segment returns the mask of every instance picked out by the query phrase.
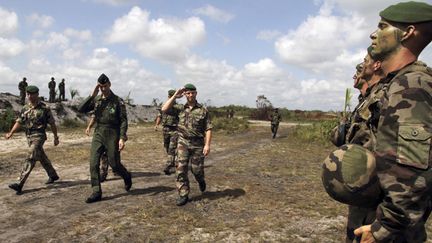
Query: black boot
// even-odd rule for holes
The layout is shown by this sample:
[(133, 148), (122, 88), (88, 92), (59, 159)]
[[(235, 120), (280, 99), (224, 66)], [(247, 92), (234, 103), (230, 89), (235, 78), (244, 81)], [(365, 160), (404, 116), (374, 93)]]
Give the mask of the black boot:
[(127, 172), (127, 176), (124, 178), (125, 188), (126, 191), (129, 191), (132, 185), (132, 177), (131, 173)]
[(181, 196), (176, 200), (176, 204), (177, 206), (181, 206), (185, 205), (188, 201), (188, 197), (187, 195), (185, 196)]
[(8, 187), (13, 190), (15, 190), (17, 195), (21, 194), (22, 190), (22, 187), (17, 183), (11, 183), (13, 184), (9, 184)]
[(106, 173), (102, 173), (100, 176), (100, 181), (101, 183), (105, 181), (106, 181), (107, 175)]
[(199, 184), (199, 188), (201, 192), (204, 192), (206, 189), (206, 184), (205, 180), (200, 181), (198, 182)]
[(99, 201), (101, 201), (102, 197), (102, 194), (99, 192), (94, 192), (90, 195), (91, 196), (87, 198), (85, 202), (88, 203), (93, 203)]
[(44, 183), (47, 184), (51, 184), (58, 180), (59, 180), (59, 176), (57, 175), (53, 177), (51, 177)]

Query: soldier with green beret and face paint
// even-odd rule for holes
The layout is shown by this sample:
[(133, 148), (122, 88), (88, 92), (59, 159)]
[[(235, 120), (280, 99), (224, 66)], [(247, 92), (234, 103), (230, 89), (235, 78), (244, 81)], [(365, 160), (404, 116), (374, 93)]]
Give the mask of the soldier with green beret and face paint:
[(355, 230), (355, 234), (362, 237), (362, 242), (422, 242), (426, 241), (425, 223), (431, 211), (432, 181), (432, 156), (431, 151), (432, 129), (432, 70), (417, 60), (421, 52), (432, 41), (432, 6), (426, 3), (416, 2), (405, 2), (393, 5), (380, 12), (381, 19), (376, 30), (370, 35), (372, 42), (372, 56), (379, 56), (382, 60), (381, 67), (385, 76), (380, 82), (387, 84), (380, 101), (382, 105), (378, 124), (376, 149), (375, 153), (377, 173), (384, 198), (377, 207), (377, 219), (371, 224), (360, 227)]
[[(164, 147), (167, 154), (167, 159), (163, 170), (166, 175), (170, 175), (172, 173), (170, 169), (175, 168), (175, 162), (177, 143), (178, 138), (177, 129), (178, 123), (179, 121), (178, 112), (182, 106), (180, 104), (176, 104), (174, 100), (173, 107), (168, 110), (169, 111), (163, 112), (161, 110), (156, 119), (155, 130), (157, 130), (157, 128), (162, 122), (163, 130), (163, 137)], [(174, 95), (176, 90), (168, 90), (168, 99)]]
[(15, 190), (17, 194), (21, 193), (23, 186), (35, 165), (36, 161), (40, 161), (47, 173), (49, 178), (46, 184), (50, 184), (59, 179), (59, 177), (56, 172), (44, 151), (43, 146), (47, 138), (46, 131), (47, 125), (49, 124), (54, 135), (54, 144), (56, 147), (59, 143), (59, 137), (58, 137), (56, 124), (50, 109), (43, 103), (39, 99), (39, 89), (35, 86), (31, 85), (26, 87), (27, 98), (29, 103), (24, 106), (21, 111), (20, 114), (10, 132), (5, 135), (6, 139), (11, 138), (16, 130), (23, 126), (25, 130), (29, 147), (30, 147), (28, 155), (21, 172), (20, 178), (18, 183), (9, 184), (9, 188)]
[[(206, 184), (204, 176), (204, 159), (210, 152), (211, 132), (212, 126), (209, 114), (206, 108), (197, 102), (196, 98), (197, 94), (196, 87), (192, 84), (187, 84), (182, 88), (178, 89), (174, 94), (163, 106), (161, 110), (165, 113), (172, 108), (179, 114), (179, 121), (177, 130), (179, 134), (177, 148), (176, 173), (176, 184), (179, 194), (176, 204), (178, 206), (184, 206), (188, 201), (188, 196), (190, 189), (188, 175), (189, 161), (191, 164), (191, 170), (197, 181), (201, 192), (206, 191)], [(187, 100), (186, 104), (181, 106), (174, 106), (176, 99), (181, 97), (185, 95)]]
[[(113, 93), (110, 88), (111, 84), (110, 80), (105, 74), (101, 74), (97, 84), (91, 96), (84, 100), (80, 106), (78, 111), (85, 112), (93, 111), (93, 116), (96, 126), (93, 137), (90, 154), (90, 168), (91, 184), (93, 193), (86, 199), (87, 204), (102, 200), (102, 191), (100, 181), (100, 158), (105, 151), (108, 158), (108, 162), (114, 171), (118, 173), (123, 178), (125, 185), (125, 190), (129, 191), (132, 185), (132, 179), (130, 174), (120, 161), (120, 153), (124, 148), (127, 137), (126, 133), (128, 126), (126, 108), (123, 100)], [(102, 94), (98, 97), (99, 89)]]

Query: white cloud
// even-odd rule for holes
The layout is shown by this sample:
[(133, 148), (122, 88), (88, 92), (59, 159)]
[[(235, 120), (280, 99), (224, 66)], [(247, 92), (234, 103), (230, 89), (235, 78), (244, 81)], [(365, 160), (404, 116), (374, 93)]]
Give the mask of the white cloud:
[(44, 29), (48, 28), (52, 26), (54, 22), (54, 18), (50, 16), (44, 15), (40, 15), (36, 13), (34, 13), (27, 17), (27, 22), (29, 22), (29, 23), (37, 26)]
[(282, 33), (280, 31), (276, 30), (263, 30), (258, 33), (256, 38), (260, 40), (264, 40), (269, 41), (273, 40), (278, 37), (282, 35)]
[(94, 2), (105, 4), (113, 6), (126, 5), (131, 4), (137, 2), (136, 0), (91, 0)]
[(206, 16), (213, 20), (224, 23), (227, 23), (231, 21), (235, 16), (232, 14), (226, 11), (220, 9), (208, 4), (208, 5), (205, 6), (200, 8), (195, 9), (192, 11), (194, 14)]
[(92, 38), (92, 32), (89, 30), (82, 30), (82, 31), (70, 28), (67, 28), (64, 32), (65, 35), (71, 38), (73, 38), (77, 39), (81, 41), (90, 41)]
[(205, 28), (204, 24), (199, 18), (193, 17), (186, 19), (164, 19), (162, 18), (149, 20), (150, 13), (137, 7), (133, 7), (128, 14), (116, 20), (107, 37), (108, 43), (128, 43), (143, 56), (169, 62), (178, 61), (183, 60), (188, 53), (190, 48), (200, 43), (205, 37)]
[(25, 48), (25, 46), (20, 40), (16, 39), (9, 39), (1, 38), (0, 36), (0, 59), (7, 58), (5, 59), (9, 58), (14, 57), (20, 54)]
[(17, 31), (19, 25), (18, 22), (18, 17), (16, 13), (8, 11), (0, 7), (0, 20), (1, 18), (0, 25), (0, 37), (4, 37), (9, 36), (13, 34)]

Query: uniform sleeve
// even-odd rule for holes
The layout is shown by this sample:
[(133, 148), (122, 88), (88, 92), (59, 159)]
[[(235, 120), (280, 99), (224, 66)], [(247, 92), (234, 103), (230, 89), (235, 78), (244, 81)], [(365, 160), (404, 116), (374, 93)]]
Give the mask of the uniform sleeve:
[(431, 175), (429, 166), (432, 128), (432, 99), (430, 95), (430, 85), (420, 82), (420, 77), (410, 83), (408, 78), (404, 77), (397, 83), (391, 86), (395, 87), (393, 91), (389, 90), (388, 105), (384, 108), (377, 136), (377, 164), (379, 180), (384, 193), (384, 199), (377, 209), (377, 219), (372, 225), (372, 231), (374, 238), (378, 241), (390, 241), (394, 235), (410, 228), (422, 221), (430, 206), (430, 187)]
[(51, 110), (50, 108), (47, 108), (46, 115), (46, 119), (47, 123), (51, 125), (51, 124), (55, 124), (55, 120)]
[(90, 96), (83, 100), (83, 101), (78, 107), (78, 111), (84, 113), (85, 113), (89, 112), (93, 110), (95, 106), (94, 102), (94, 98), (91, 96)]
[(127, 137), (128, 121), (127, 116), (127, 112), (125, 104), (122, 99), (121, 101), (120, 99), (120, 105), (119, 103), (120, 111), (120, 138), (124, 140), (125, 142), (128, 138)]
[(24, 112), (25, 112), (24, 108), (23, 108), (20, 113), (16, 120), (16, 122), (20, 124), (21, 125), (25, 124), (24, 123)]
[(205, 122), (205, 131), (210, 130), (214, 127), (213, 126), (212, 124), (210, 115), (208, 111), (206, 111)]

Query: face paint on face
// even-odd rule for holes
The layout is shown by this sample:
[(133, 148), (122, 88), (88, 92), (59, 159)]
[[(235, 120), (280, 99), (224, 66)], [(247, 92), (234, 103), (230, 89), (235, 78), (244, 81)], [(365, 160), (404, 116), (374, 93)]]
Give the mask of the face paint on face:
[(369, 37), (373, 40), (371, 45), (372, 49), (372, 54), (375, 55), (384, 57), (384, 58), (395, 52), (401, 47), (403, 31), (400, 29), (392, 25), (388, 22), (383, 19), (379, 22), (377, 29)]

